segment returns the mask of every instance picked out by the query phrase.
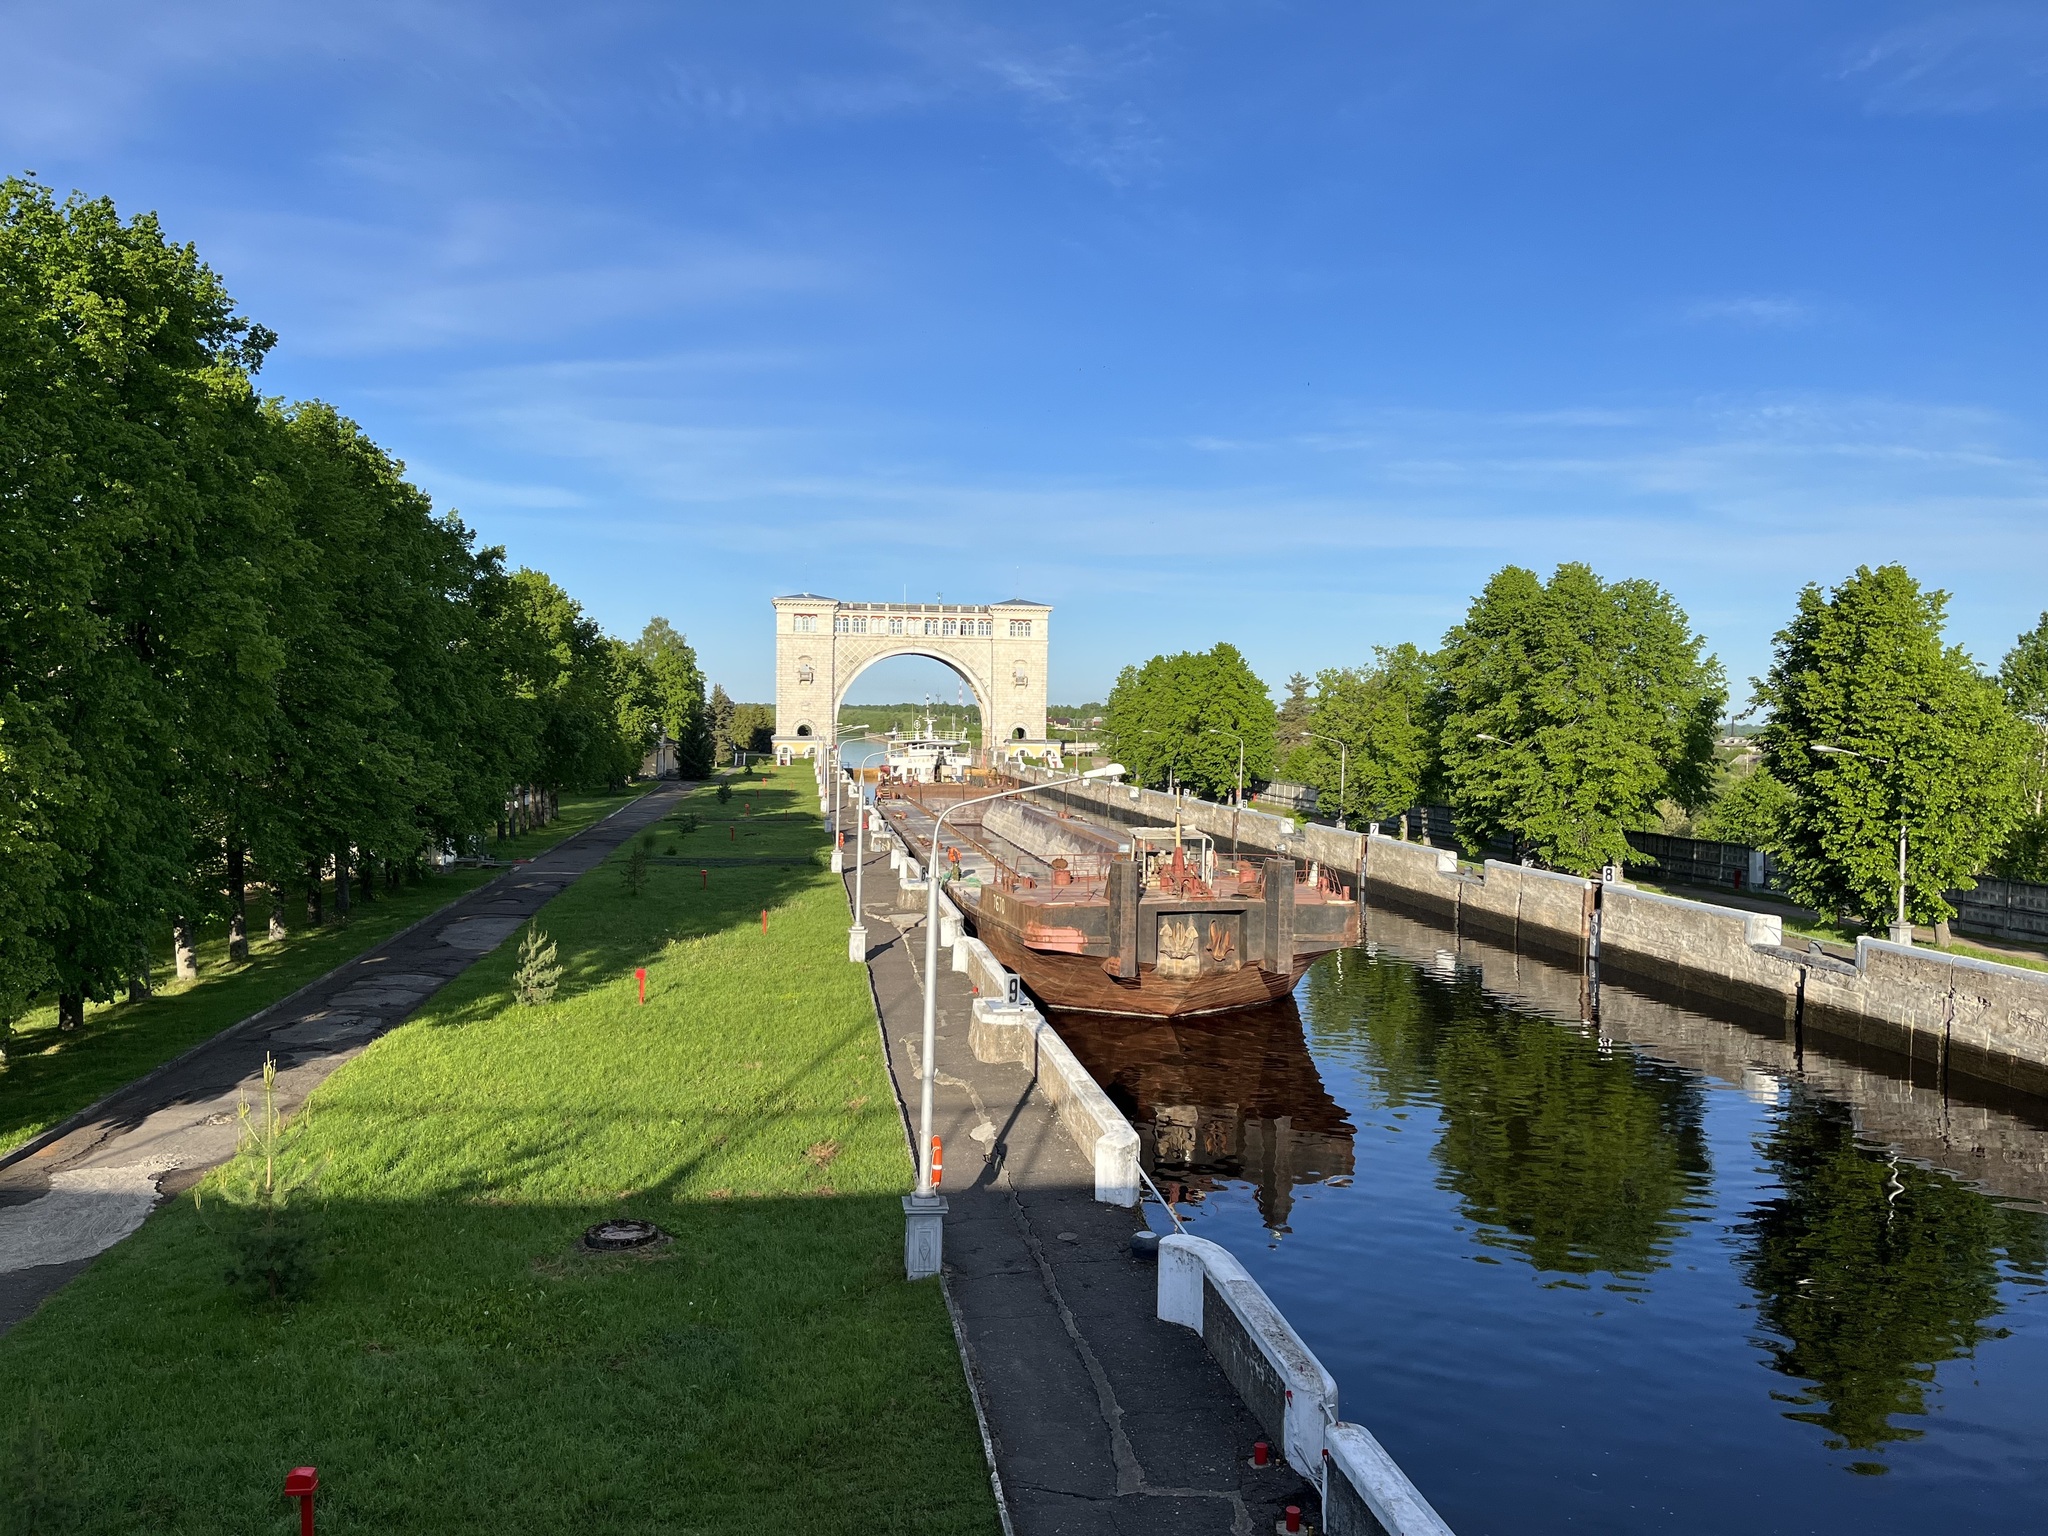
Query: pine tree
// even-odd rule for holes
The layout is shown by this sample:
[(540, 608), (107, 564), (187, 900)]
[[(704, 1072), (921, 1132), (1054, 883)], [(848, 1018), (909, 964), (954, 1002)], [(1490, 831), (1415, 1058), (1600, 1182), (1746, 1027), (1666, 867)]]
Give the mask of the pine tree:
[(515, 1000), (522, 1006), (543, 1006), (552, 1002), (564, 968), (557, 963), (557, 945), (545, 933), (530, 923), (519, 947), (517, 964), (512, 978)]

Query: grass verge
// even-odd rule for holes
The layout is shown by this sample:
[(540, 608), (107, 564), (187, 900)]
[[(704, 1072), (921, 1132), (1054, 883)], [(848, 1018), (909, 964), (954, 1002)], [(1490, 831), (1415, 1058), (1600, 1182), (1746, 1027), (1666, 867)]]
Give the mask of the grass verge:
[[(153, 997), (88, 1006), (84, 1028), (67, 1035), (57, 1029), (55, 1004), (47, 1001), (17, 1021), (0, 1076), (0, 1155), (13, 1149), (121, 1086), (347, 961), (497, 874), (497, 870), (468, 868), (428, 875), (423, 883), (356, 904), (349, 922), (306, 927), (301, 908), (287, 911), (285, 938), (253, 937), (247, 962), (229, 963), (224, 929), (200, 934), (198, 978), (180, 983), (172, 972), (168, 948), (152, 968)], [(495, 858), (529, 858), (608, 815), (642, 791), (562, 796), (560, 817), (550, 826), (492, 845)], [(252, 929), (263, 935), (264, 919), (252, 901)]]
[[(316, 1092), (289, 1156), (326, 1169), (319, 1197), (301, 1210), (317, 1276), (299, 1301), (249, 1300), (222, 1283), (249, 1217), (216, 1194), (169, 1204), (0, 1344), (0, 1507), (30, 1507), (48, 1531), (267, 1533), (287, 1528), (281, 1477), (294, 1464), (320, 1467), (323, 1532), (690, 1532), (770, 1527), (816, 1532), (989, 1532), (996, 1524), (971, 1406), (938, 1287), (901, 1280), (902, 1208), (910, 1170), (862, 969), (845, 963), (845, 896), (825, 866), (807, 765), (718, 802), (702, 791), (652, 837), (684, 849), (809, 863), (652, 864), (636, 897), (623, 873), (633, 844), (557, 898), (541, 916), (566, 969), (553, 1005), (521, 1009), (508, 1000), (516, 944), (504, 944)], [(576, 1246), (587, 1225), (617, 1215), (657, 1221), (675, 1240), (646, 1256), (593, 1257)], [(636, 1003), (634, 968), (648, 969), (647, 1004)]]

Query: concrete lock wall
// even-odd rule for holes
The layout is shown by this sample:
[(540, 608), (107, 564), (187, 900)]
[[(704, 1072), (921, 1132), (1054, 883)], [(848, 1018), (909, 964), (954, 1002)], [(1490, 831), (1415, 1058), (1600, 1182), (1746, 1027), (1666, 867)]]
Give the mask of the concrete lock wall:
[(1161, 1239), (1156, 1315), (1198, 1333), (1241, 1398), (1280, 1445), (1287, 1462), (1321, 1490), (1325, 1530), (1336, 1536), (1449, 1536), (1449, 1528), (1369, 1432), (1339, 1419), (1337, 1384), (1262, 1289), (1229, 1251), (1210, 1241), (1181, 1233)]
[(1129, 1208), (1139, 1204), (1139, 1137), (1048, 1022), (1035, 1009), (976, 998), (969, 1043), (978, 1061), (989, 1062), (1015, 1061), (1025, 1066), (1054, 1107), (1065, 1129), (1092, 1160), (1097, 1201)]

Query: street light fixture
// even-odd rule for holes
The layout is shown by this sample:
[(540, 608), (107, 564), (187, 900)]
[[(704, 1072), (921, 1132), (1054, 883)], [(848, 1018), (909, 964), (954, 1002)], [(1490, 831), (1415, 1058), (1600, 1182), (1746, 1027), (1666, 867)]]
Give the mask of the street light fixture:
[[(1900, 821), (1898, 840), (1897, 887), (1895, 916), (1890, 933), (1891, 941), (1908, 946), (1913, 945), (1912, 926), (1907, 918), (1906, 896), (1907, 826), (1903, 792), (1898, 796)], [(1862, 752), (1836, 745), (1815, 743), (1809, 749), (1816, 754), (1853, 757), (1872, 762), (1896, 765), (1892, 757)]]
[[(918, 1176), (914, 1195), (904, 1197), (905, 1218), (911, 1227), (906, 1252), (919, 1246), (909, 1239), (920, 1225), (937, 1232), (936, 1218), (943, 1214), (946, 1204), (935, 1192), (932, 1177), (932, 1127), (935, 1074), (936, 996), (939, 877), (944, 822), (957, 811), (1009, 797), (1080, 782), (1119, 778), (1125, 771), (1121, 764), (1113, 763), (1040, 785), (1026, 785), (957, 803), (941, 812), (934, 822), (926, 867), (927, 901), (920, 1083), (919, 1140), (917, 1151)], [(925, 1263), (936, 1273), (941, 1245), (936, 1238), (912, 1267), (912, 1278), (921, 1278)]]
[(867, 856), (865, 818), (866, 814), (864, 780), (865, 767), (878, 756), (887, 756), (887, 745), (869, 752), (852, 772), (852, 779), (856, 801), (855, 831), (856, 887), (854, 902), (854, 920), (849, 930), (849, 962), (865, 965), (867, 957), (867, 933), (864, 923), (864, 873)]
[(1340, 738), (1311, 731), (1303, 731), (1304, 735), (1311, 739), (1320, 740), (1338, 745), (1340, 752), (1340, 779), (1337, 824), (1340, 829), (1345, 827), (1347, 769), (1348, 765), (1348, 747)]

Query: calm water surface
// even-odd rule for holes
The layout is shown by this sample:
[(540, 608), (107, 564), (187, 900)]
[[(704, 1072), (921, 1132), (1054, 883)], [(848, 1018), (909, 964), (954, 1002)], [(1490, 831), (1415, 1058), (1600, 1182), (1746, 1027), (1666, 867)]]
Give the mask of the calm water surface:
[(1337, 1378), (1345, 1416), (1371, 1428), (1460, 1535), (1552, 1532), (2036, 1532), (2048, 1530), (2048, 1133), (2027, 1107), (1986, 1108), (1819, 1050), (1607, 986), (1597, 1024), (1582, 1023), (1577, 974), (1375, 912), (1366, 948), (1324, 958), (1288, 1004), (1203, 1030), (1061, 1018), (1060, 1028), (1141, 1130), (1148, 1162), (1194, 1232), (1225, 1244), (1246, 1263)]

